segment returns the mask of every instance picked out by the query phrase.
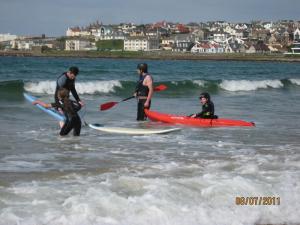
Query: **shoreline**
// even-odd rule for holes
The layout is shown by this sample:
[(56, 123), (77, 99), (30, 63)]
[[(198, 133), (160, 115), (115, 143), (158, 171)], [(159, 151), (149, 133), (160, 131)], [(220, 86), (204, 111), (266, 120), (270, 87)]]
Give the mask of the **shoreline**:
[(0, 56), (29, 57), (52, 57), (75, 58), (100, 58), (123, 59), (137, 59), (160, 60), (197, 60), (202, 61), (202, 60), (225, 61), (246, 61), (285, 62), (300, 62), (300, 55), (287, 55), (275, 53), (271, 54), (261, 53), (262, 54), (231, 53), (223, 54), (225, 53), (215, 54), (205, 54), (185, 52), (171, 52), (167, 51), (145, 52), (135, 52), (113, 51), (62, 51), (50, 50), (41, 52), (33, 51), (18, 51), (0, 51)]

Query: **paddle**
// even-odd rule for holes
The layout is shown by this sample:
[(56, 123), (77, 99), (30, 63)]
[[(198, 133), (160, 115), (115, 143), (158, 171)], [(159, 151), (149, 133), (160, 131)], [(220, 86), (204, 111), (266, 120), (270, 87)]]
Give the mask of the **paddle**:
[[(131, 96), (129, 97), (124, 99), (118, 102), (108, 102), (101, 105), (100, 106), (100, 110), (102, 111), (107, 110), (113, 107), (119, 103), (129, 100), (133, 98), (135, 98), (135, 96)], [(160, 85), (155, 87), (154, 86), (154, 91), (162, 91), (167, 89), (167, 86), (163, 84)]]

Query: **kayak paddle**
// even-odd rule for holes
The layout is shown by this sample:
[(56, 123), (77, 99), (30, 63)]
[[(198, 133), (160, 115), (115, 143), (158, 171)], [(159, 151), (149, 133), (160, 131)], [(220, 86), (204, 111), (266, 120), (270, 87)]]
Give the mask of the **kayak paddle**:
[[(118, 102), (108, 102), (100, 105), (100, 110), (102, 111), (107, 110), (111, 108), (121, 102), (123, 102), (129, 100), (133, 98), (135, 98), (135, 96), (131, 96), (129, 97), (124, 99)], [(154, 86), (154, 91), (162, 91), (167, 89), (167, 86), (163, 84), (160, 85), (155, 87)]]

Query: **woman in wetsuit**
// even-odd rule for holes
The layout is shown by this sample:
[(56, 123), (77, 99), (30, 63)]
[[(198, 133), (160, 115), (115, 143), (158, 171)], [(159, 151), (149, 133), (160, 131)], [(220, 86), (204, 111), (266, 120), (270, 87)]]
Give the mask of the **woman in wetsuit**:
[(146, 120), (146, 116), (144, 112), (144, 109), (149, 109), (151, 105), (151, 100), (153, 93), (153, 80), (151, 76), (148, 72), (148, 67), (146, 63), (141, 63), (137, 65), (137, 71), (139, 75), (139, 80), (136, 87), (135, 91), (134, 96), (136, 96), (138, 100), (137, 113), (137, 120), (140, 121)]
[(49, 104), (43, 102), (38, 100), (34, 101), (33, 104), (38, 104), (46, 108), (61, 108), (66, 118), (65, 122), (61, 128), (60, 133), (61, 137), (67, 135), (73, 128), (73, 134), (74, 136), (78, 136), (80, 135), (81, 127), (81, 120), (77, 112), (81, 109), (81, 105), (77, 102), (69, 99), (69, 90), (65, 89), (66, 88), (62, 88), (58, 90), (58, 102)]

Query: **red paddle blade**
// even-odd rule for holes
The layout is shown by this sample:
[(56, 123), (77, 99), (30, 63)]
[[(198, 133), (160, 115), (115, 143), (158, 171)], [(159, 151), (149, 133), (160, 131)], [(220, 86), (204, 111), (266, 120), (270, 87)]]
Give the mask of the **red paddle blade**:
[(167, 86), (163, 84), (160, 85), (155, 87), (154, 86), (154, 91), (162, 91), (167, 89)]
[(111, 108), (117, 104), (119, 103), (117, 102), (108, 102), (106, 103), (105, 103), (101, 105), (100, 106), (100, 110), (102, 111), (107, 110)]

